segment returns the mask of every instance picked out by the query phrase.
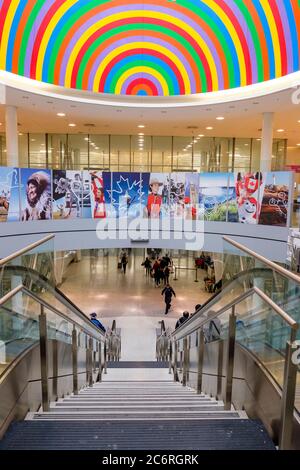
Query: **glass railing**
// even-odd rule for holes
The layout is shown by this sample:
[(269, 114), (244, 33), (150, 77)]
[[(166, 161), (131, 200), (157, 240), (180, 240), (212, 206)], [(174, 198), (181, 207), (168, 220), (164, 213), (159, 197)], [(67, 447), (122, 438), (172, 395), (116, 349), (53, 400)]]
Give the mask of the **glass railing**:
[[(55, 283), (54, 260), (54, 235), (50, 235), (12, 254), (6, 258), (0, 260), (0, 297), (2, 297), (8, 292), (21, 283), (33, 292), (40, 293), (42, 290), (41, 286), (32, 275), (32, 271), (40, 274), (48, 283), (54, 287)], [(22, 268), (18, 272), (14, 272), (14, 267)]]
[[(173, 352), (173, 362), (174, 376), (177, 375), (177, 366), (181, 370), (183, 386), (188, 384), (189, 368), (196, 365), (190, 362), (190, 349), (197, 346), (197, 389), (198, 393), (202, 392), (202, 379), (204, 351), (207, 344), (220, 340), (227, 341), (227, 353), (225, 373), (224, 406), (226, 410), (230, 410), (232, 405), (232, 388), (234, 373), (235, 342), (251, 353), (282, 390), (281, 409), (277, 412), (281, 417), (280, 446), (283, 450), (291, 447), (294, 407), (300, 411), (296, 392), (300, 385), (300, 379), (299, 366), (293, 361), (292, 356), (296, 339), (300, 337), (298, 323), (256, 285), (246, 288), (249, 278), (249, 272), (243, 272), (240, 277), (227, 282), (222, 292), (217, 295), (179, 328), (173, 332), (170, 341)], [(208, 361), (213, 360), (209, 353), (206, 357)], [(178, 358), (177, 350), (181, 350), (181, 354)]]
[[(288, 271), (279, 265), (266, 259), (262, 256), (257, 254), (240, 244), (232, 240), (227, 237), (223, 237), (224, 241), (223, 244), (224, 260), (223, 283), (241, 275), (238, 285), (240, 292), (244, 292), (250, 287), (257, 286), (287, 313), (293, 317), (296, 321), (300, 322), (300, 304), (299, 300), (300, 292), (300, 276)], [(258, 278), (254, 271), (258, 269), (264, 269), (266, 273), (265, 279)], [(247, 277), (247, 282), (245, 282), (242, 274), (246, 271), (250, 273)]]
[(73, 311), (69, 309), (64, 305), (64, 313), (58, 310), (44, 299), (31, 292), (26, 288), (21, 285), (0, 299), (0, 376), (12, 362), (25, 351), (40, 341), (41, 328), (40, 323), (42, 314), (46, 320), (46, 334), (47, 340), (55, 340), (72, 345), (73, 332), (75, 328), (78, 345), (87, 347), (88, 338), (93, 340), (93, 350), (96, 351), (97, 347), (96, 342), (105, 342), (105, 335), (98, 329), (86, 318), (76, 317)]

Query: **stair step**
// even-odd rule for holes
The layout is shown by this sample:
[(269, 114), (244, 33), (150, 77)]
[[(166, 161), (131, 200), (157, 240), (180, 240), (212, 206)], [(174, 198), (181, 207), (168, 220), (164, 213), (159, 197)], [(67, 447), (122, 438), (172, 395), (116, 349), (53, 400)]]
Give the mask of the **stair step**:
[(56, 406), (50, 407), (54, 412), (61, 411), (70, 411), (74, 412), (87, 410), (88, 411), (103, 411), (104, 413), (109, 412), (137, 412), (141, 411), (145, 413), (146, 412), (162, 412), (177, 411), (178, 413), (183, 412), (192, 412), (200, 410), (205, 410), (209, 411), (214, 410), (216, 411), (224, 409), (224, 405), (215, 404), (211, 404), (207, 404), (191, 405), (165, 405), (148, 405), (146, 408), (145, 405), (130, 405), (124, 404), (123, 406), (117, 405), (113, 406), (113, 405), (108, 406), (106, 405), (101, 406), (99, 405), (92, 405), (62, 406)]
[(71, 412), (59, 412), (29, 413), (25, 419), (30, 420), (39, 421), (43, 420), (50, 421), (62, 420), (103, 421), (109, 421), (114, 420), (119, 421), (126, 420), (130, 421), (135, 420), (141, 420), (145, 421), (154, 420), (184, 420), (218, 419), (222, 420), (227, 419), (242, 419), (240, 414), (235, 411), (191, 411), (193, 412), (185, 411), (180, 412), (176, 411), (166, 413), (159, 410), (156, 414), (152, 411), (146, 412), (129, 412), (131, 413), (117, 411), (116, 414), (109, 412), (89, 412), (77, 411), (73, 413)]
[(59, 450), (134, 450), (197, 450), (275, 450), (274, 445), (260, 422), (251, 420), (227, 418), (229, 419), (176, 420), (130, 421), (121, 420), (84, 422), (79, 420), (59, 421), (26, 421), (14, 423), (0, 443), (0, 450)]
[[(123, 399), (112, 400), (114, 399), (93, 399), (89, 400), (83, 399), (79, 399), (75, 400), (71, 399), (65, 399), (62, 401), (56, 402), (56, 406), (66, 406), (89, 405), (87, 404), (95, 405), (99, 404), (100, 405), (119, 404), (123, 404), (125, 403), (129, 405), (132, 404), (147, 406), (152, 404), (155, 405), (183, 405), (182, 400), (173, 400), (167, 399), (163, 400), (159, 399), (155, 400), (149, 399)], [(218, 402), (216, 400), (202, 399), (193, 399), (188, 401), (189, 404), (204, 404), (208, 403), (215, 404)]]

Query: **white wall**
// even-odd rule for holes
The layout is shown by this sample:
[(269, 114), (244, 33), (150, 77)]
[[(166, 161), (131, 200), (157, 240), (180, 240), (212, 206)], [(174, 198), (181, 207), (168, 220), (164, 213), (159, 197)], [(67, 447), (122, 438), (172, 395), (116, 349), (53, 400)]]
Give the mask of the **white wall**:
[[(219, 253), (223, 251), (223, 243), (222, 234), (230, 237), (272, 260), (276, 261), (285, 262), (287, 253), (287, 244), (288, 228), (233, 223), (211, 222), (205, 222), (203, 228), (197, 232), (197, 240), (195, 244), (182, 238), (182, 234), (172, 228), (170, 232), (160, 230), (155, 233), (156, 239), (149, 237), (149, 241), (133, 241), (129, 239), (127, 231), (118, 231), (114, 233), (110, 230), (103, 232), (108, 239), (100, 240), (97, 236), (96, 231), (97, 221), (88, 219), (79, 220), (39, 221), (6, 223), (0, 224), (0, 259), (23, 247), (40, 239), (49, 234), (55, 233), (54, 245), (56, 251), (72, 249), (135, 247), (140, 248), (154, 248), (202, 250)], [(195, 224), (186, 233), (191, 237), (196, 237)]]

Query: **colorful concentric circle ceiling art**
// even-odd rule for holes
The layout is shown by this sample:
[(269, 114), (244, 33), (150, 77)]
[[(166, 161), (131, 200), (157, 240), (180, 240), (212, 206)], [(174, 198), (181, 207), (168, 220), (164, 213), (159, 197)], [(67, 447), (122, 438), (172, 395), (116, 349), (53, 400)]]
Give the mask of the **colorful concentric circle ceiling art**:
[(126, 95), (150, 95), (160, 96), (183, 95), (223, 90), (252, 84), (280, 77), (299, 70), (300, 56), (300, 0), (168, 0), (139, 2), (135, 0), (115, 1), (84, 0), (0, 0), (0, 69), (47, 83), (96, 92)]

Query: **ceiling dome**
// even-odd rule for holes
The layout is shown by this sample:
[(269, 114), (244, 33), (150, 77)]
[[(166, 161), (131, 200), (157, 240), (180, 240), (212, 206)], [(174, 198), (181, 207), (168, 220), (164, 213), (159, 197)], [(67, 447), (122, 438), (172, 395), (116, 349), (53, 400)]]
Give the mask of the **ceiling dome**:
[(121, 95), (165, 96), (184, 95), (224, 90), (253, 84), (280, 77), (299, 70), (300, 52), (300, 2), (296, 0), (197, 0), (126, 1), (84, 0), (0, 0), (0, 69), (33, 79), (69, 88)]

